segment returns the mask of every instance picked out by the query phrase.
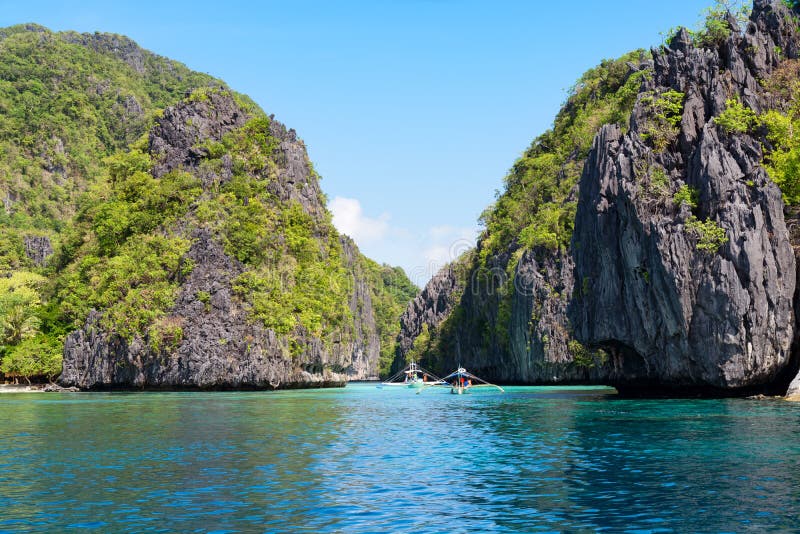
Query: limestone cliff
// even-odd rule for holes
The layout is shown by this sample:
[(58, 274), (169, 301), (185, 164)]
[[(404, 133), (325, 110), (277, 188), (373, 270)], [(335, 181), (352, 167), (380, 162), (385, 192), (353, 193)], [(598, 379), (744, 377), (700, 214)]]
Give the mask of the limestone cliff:
[[(568, 199), (577, 201), (571, 241), (564, 248), (524, 247), (517, 238), (510, 241), (505, 251), (477, 260), (486, 243), (481, 240), (462, 281), (449, 283), (452, 313), (439, 314), (441, 275), (433, 280), (404, 315), (397, 361), (405, 360), (423, 321), (437, 339), (425, 356), (448, 367), (460, 362), (478, 374), (497, 381), (529, 383), (601, 383), (646, 393), (659, 391), (736, 392), (785, 386), (796, 363), (792, 348), (797, 329), (795, 323), (796, 261), (785, 218), (781, 192), (763, 169), (764, 130), (729, 131), (714, 122), (732, 100), (759, 114), (776, 103), (764, 82), (781, 63), (798, 58), (798, 29), (790, 9), (780, 1), (757, 0), (744, 30), (730, 14), (725, 20), (730, 30), (723, 41), (696, 45), (686, 30), (679, 31), (667, 46), (652, 50), (650, 59), (630, 71), (646, 69), (628, 121), (600, 127), (585, 159), (580, 180)], [(676, 100), (676, 117), (670, 118), (663, 102)]]
[[(314, 253), (337, 268), (329, 283), (346, 284), (346, 317), (326, 327), (322, 336), (299, 324), (285, 333), (277, 332), (253, 314), (260, 304), (259, 295), (243, 293), (237, 285), (246, 272), (272, 276), (270, 269), (284, 269), (277, 274), (291, 278), (291, 286), (304, 282), (287, 268), (234, 256), (237, 252), (224, 219), (202, 224), (195, 212), (200, 202), (196, 201), (185, 215), (160, 231), (187, 239), (191, 246), (181, 261), (192, 268), (178, 277), (176, 299), (160, 323), (178, 326), (170, 338), (154, 344), (152, 329), (125, 338), (104, 322), (104, 309), (90, 312), (85, 327), (72, 333), (66, 340), (61, 385), (85, 388), (137, 387), (142, 388), (279, 388), (344, 385), (345, 381), (377, 378), (380, 341), (372, 295), (378, 290), (363, 257), (349, 238), (337, 236), (331, 226), (322, 194), (303, 145), (294, 132), (273, 119), (269, 121), (268, 131), (255, 132), (269, 139), (268, 165), (251, 169), (243, 179), (241, 163), (228, 152), (215, 155), (214, 165), (207, 164), (210, 151), (223, 149), (218, 144), (253, 118), (228, 91), (220, 90), (189, 98), (165, 110), (149, 133), (147, 147), (153, 161), (152, 177), (164, 177), (177, 170), (198, 177), (206, 202), (216, 201), (220, 190), (246, 178), (250, 188), (264, 187), (266, 193), (243, 198), (243, 207), (255, 202), (275, 202), (275, 218), (299, 205), (299, 216), (313, 231), (309, 243), (327, 247)], [(277, 226), (263, 246), (281, 247), (294, 236), (283, 235)], [(295, 289), (311, 293), (329, 289), (324, 284)], [(301, 260), (284, 255), (283, 263), (291, 267)]]

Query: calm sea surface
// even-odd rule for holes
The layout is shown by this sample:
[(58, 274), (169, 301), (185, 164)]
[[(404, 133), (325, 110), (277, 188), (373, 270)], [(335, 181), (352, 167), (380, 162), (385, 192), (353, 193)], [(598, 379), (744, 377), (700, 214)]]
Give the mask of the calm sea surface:
[(800, 404), (769, 400), (623, 400), (603, 388), (509, 388), (504, 395), (487, 391), (458, 397), (441, 391), (383, 390), (364, 384), (338, 390), (226, 393), (4, 394), (0, 400), (0, 531), (194, 532), (223, 531), (393, 532), (540, 531), (800, 531)]

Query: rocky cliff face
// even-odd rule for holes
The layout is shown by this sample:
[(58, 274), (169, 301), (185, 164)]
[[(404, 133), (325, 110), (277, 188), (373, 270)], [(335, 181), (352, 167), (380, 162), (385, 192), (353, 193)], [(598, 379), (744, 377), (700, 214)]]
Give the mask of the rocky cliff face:
[[(343, 385), (347, 380), (376, 379), (380, 344), (371, 297), (373, 289), (364, 271), (364, 261), (353, 241), (341, 237), (342, 263), (351, 283), (349, 309), (353, 319), (327, 340), (297, 330), (291, 337), (277, 334), (251, 317), (248, 306), (234, 288), (235, 280), (249, 267), (226, 252), (221, 236), (206, 227), (198, 226), (187, 217), (164, 231), (189, 238), (192, 244), (184, 260), (192, 266), (190, 274), (180, 281), (177, 299), (167, 321), (180, 329), (181, 336), (176, 344), (154, 348), (146, 333), (127, 340), (102, 328), (102, 310), (91, 312), (85, 326), (66, 338), (61, 385), (87, 388), (139, 387), (144, 388), (281, 388)], [(228, 133), (244, 125), (249, 117), (225, 90), (197, 99), (190, 99), (166, 110), (149, 135), (149, 149), (154, 161), (153, 176), (162, 176), (177, 169), (198, 175), (205, 189), (213, 190), (233, 178), (232, 159), (225, 155), (216, 171), (200, 165), (210, 141), (219, 141)], [(311, 218), (328, 217), (316, 176), (312, 174), (304, 146), (293, 131), (273, 120), (268, 127), (276, 140), (269, 178), (264, 177), (266, 189), (279, 200), (297, 202)]]
[[(434, 327), (439, 325), (449, 317), (457, 303), (457, 298), (463, 293), (463, 281), (457, 270), (456, 265), (449, 265), (436, 274), (426, 285), (417, 297), (410, 303), (400, 319), (401, 331), (398, 337), (398, 344), (397, 349), (402, 356), (408, 353), (425, 326)], [(401, 369), (405, 365), (402, 359), (396, 362), (393, 368), (395, 372)]]
[[(760, 84), (783, 59), (798, 57), (798, 32), (789, 9), (779, 1), (756, 0), (746, 31), (740, 33), (736, 20), (728, 16), (732, 34), (712, 48), (695, 47), (687, 31), (681, 30), (666, 48), (652, 51), (651, 75), (643, 82), (627, 130), (611, 124), (598, 131), (580, 179), (573, 237), (567, 251), (523, 250), (515, 241), (506, 253), (488, 260), (489, 269), (474, 262), (453, 298), (460, 303), (450, 315), (433, 312), (439, 306), (433, 297), (442, 280), (435, 278), (406, 313), (398, 361), (403, 359), (423, 321), (440, 336), (439, 357), (448, 367), (458, 362), (487, 377), (508, 382), (541, 383), (577, 382), (611, 384), (627, 390), (723, 392), (765, 387), (782, 382), (794, 364), (796, 261), (785, 222), (781, 192), (762, 168), (762, 132), (728, 132), (713, 122), (733, 98), (758, 113), (774, 99)], [(669, 91), (680, 93), (682, 105), (678, 130), (661, 146), (653, 142), (653, 102)], [(697, 192), (696, 205), (672, 199), (680, 190)], [(725, 238), (707, 243), (712, 228), (723, 229)], [(491, 282), (475, 284), (489, 273)]]
[[(573, 245), (577, 279), (585, 280), (589, 290), (571, 302), (569, 318), (576, 327), (576, 337), (589, 347), (601, 347), (630, 363), (625, 374), (611, 379), (623, 387), (716, 388), (727, 390), (770, 384), (789, 365), (795, 329), (793, 304), (796, 281), (795, 259), (785, 224), (780, 190), (772, 183), (761, 165), (763, 155), (759, 139), (746, 133), (727, 132), (713, 121), (732, 99), (739, 99), (756, 112), (764, 110), (764, 95), (757, 80), (766, 78), (778, 63), (777, 50), (796, 53), (797, 34), (787, 8), (780, 2), (757, 2), (745, 33), (740, 38), (735, 20), (729, 20), (733, 34), (716, 50), (694, 48), (684, 29), (675, 37), (667, 50), (654, 54), (654, 79), (645, 89), (657, 94), (670, 89), (686, 94), (676, 147), (663, 151), (653, 150), (640, 139), (648, 118), (642, 98), (634, 110), (629, 134), (608, 126), (599, 132), (582, 178)], [(682, 184), (699, 193), (694, 215), (687, 204), (648, 195), (637, 170), (659, 168), (668, 176), (672, 193)], [(727, 240), (716, 249), (698, 247), (702, 232), (694, 231), (692, 219), (710, 221), (724, 232)]]

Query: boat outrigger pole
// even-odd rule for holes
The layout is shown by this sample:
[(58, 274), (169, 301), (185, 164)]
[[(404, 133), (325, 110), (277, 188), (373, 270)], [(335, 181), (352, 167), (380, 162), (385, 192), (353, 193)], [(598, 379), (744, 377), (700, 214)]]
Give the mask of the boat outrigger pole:
[[(488, 382), (470, 373), (464, 368), (459, 366), (456, 371), (442, 378), (443, 384), (440, 385), (451, 386), (451, 393), (458, 394), (466, 393), (473, 388), (486, 387), (495, 388), (501, 392), (505, 392), (503, 388), (497, 385)], [(423, 387), (416, 393), (419, 394), (428, 387), (438, 384), (431, 384)]]
[(412, 360), (410, 364), (387, 380), (382, 382), (378, 387), (389, 386), (415, 388), (420, 388), (427, 385), (435, 385), (444, 383), (440, 378), (420, 366)]

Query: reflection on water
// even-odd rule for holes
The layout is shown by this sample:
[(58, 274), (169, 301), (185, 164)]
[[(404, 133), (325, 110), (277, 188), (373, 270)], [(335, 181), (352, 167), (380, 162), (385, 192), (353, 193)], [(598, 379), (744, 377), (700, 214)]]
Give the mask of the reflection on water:
[(380, 390), (366, 384), (339, 390), (249, 393), (8, 394), (0, 398), (0, 531), (57, 531), (69, 528), (93, 528), (99, 531), (433, 531), (642, 530), (646, 531), (747, 530), (789, 530), (798, 526), (797, 510), (800, 503), (800, 405), (776, 401), (728, 400), (622, 400), (607, 389), (510, 388), (505, 395), (488, 391), (459, 397), (436, 391)]

